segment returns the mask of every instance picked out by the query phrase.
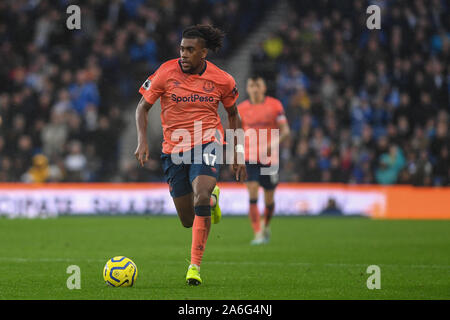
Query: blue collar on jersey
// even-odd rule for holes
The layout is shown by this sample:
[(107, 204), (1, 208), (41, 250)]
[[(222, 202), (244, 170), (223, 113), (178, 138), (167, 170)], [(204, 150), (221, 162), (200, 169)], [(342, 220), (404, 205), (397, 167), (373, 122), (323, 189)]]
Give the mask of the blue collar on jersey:
[[(198, 74), (200, 77), (206, 70), (207, 66), (207, 62), (205, 59), (205, 64), (203, 70), (199, 73)], [(181, 62), (179, 58), (178, 63), (180, 68), (183, 73), (191, 74), (193, 74), (189, 72), (185, 72), (182, 67), (181, 64)]]

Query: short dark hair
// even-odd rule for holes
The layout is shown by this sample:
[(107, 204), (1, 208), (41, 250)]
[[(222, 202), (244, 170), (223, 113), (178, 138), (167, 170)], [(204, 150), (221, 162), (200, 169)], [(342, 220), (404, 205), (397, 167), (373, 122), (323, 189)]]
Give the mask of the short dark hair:
[(190, 26), (183, 30), (182, 37), (190, 39), (199, 38), (203, 39), (205, 42), (205, 47), (215, 52), (216, 52), (222, 47), (225, 34), (223, 31), (210, 25), (204, 25), (199, 24), (192, 26)]
[(265, 81), (264, 77), (259, 73), (253, 73), (247, 78), (250, 80), (257, 81), (255, 80), (262, 79), (264, 81)]

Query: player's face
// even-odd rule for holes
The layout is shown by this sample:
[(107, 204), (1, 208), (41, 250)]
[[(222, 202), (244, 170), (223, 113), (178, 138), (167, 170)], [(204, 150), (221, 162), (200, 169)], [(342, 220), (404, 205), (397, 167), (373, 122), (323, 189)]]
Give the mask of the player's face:
[(258, 78), (255, 80), (250, 78), (247, 82), (247, 92), (252, 99), (258, 99), (258, 100), (263, 98), (266, 92), (266, 86), (264, 81), (262, 78)]
[(187, 39), (183, 38), (180, 45), (180, 52), (181, 66), (184, 72), (194, 72), (198, 70), (198, 69), (202, 67), (202, 60), (206, 59), (207, 49), (203, 45), (203, 41), (197, 38), (193, 39)]

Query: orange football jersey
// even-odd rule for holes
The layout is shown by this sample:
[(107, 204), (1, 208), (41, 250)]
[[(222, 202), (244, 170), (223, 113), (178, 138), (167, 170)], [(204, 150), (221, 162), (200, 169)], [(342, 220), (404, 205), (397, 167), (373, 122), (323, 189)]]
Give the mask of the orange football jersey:
[[(268, 164), (266, 160), (262, 161), (259, 154), (260, 148), (261, 148), (264, 155), (271, 140), (271, 129), (278, 129), (280, 124), (287, 122), (282, 104), (279, 100), (272, 97), (266, 96), (262, 104), (252, 104), (250, 100), (246, 100), (239, 104), (237, 107), (242, 120), (242, 128), (248, 133), (248, 129), (254, 129), (256, 132), (257, 141), (250, 139), (250, 135), (246, 134), (245, 145), (245, 161), (260, 162), (258, 163)], [(266, 129), (267, 136), (261, 133), (261, 129)], [(273, 158), (271, 163), (274, 163)]]
[(227, 108), (234, 105), (238, 97), (238, 92), (233, 77), (210, 62), (206, 61), (205, 69), (199, 74), (184, 73), (178, 59), (172, 59), (162, 64), (156, 72), (149, 77), (138, 90), (149, 104), (154, 104), (160, 97), (161, 107), (161, 119), (164, 139), (162, 151), (166, 154), (170, 153), (190, 150), (196, 145), (216, 141), (223, 145), (224, 132), (218, 113), (219, 101)]

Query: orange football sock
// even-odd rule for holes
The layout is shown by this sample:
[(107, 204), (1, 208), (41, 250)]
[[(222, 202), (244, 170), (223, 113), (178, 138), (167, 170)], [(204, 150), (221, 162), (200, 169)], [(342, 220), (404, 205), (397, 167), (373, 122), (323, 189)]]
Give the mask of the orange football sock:
[(192, 230), (192, 234), (191, 257), (191, 264), (196, 264), (194, 265), (200, 266), (202, 258), (205, 248), (210, 229), (211, 223), (211, 216), (201, 216), (195, 215)]
[(266, 205), (264, 213), (264, 222), (265, 226), (268, 226), (273, 215), (274, 211), (274, 204), (270, 204), (272, 205)]
[(255, 203), (251, 202), (250, 201), (249, 216), (250, 220), (255, 234), (259, 232), (261, 228), (260, 223), (260, 215), (258, 207), (256, 201)]

